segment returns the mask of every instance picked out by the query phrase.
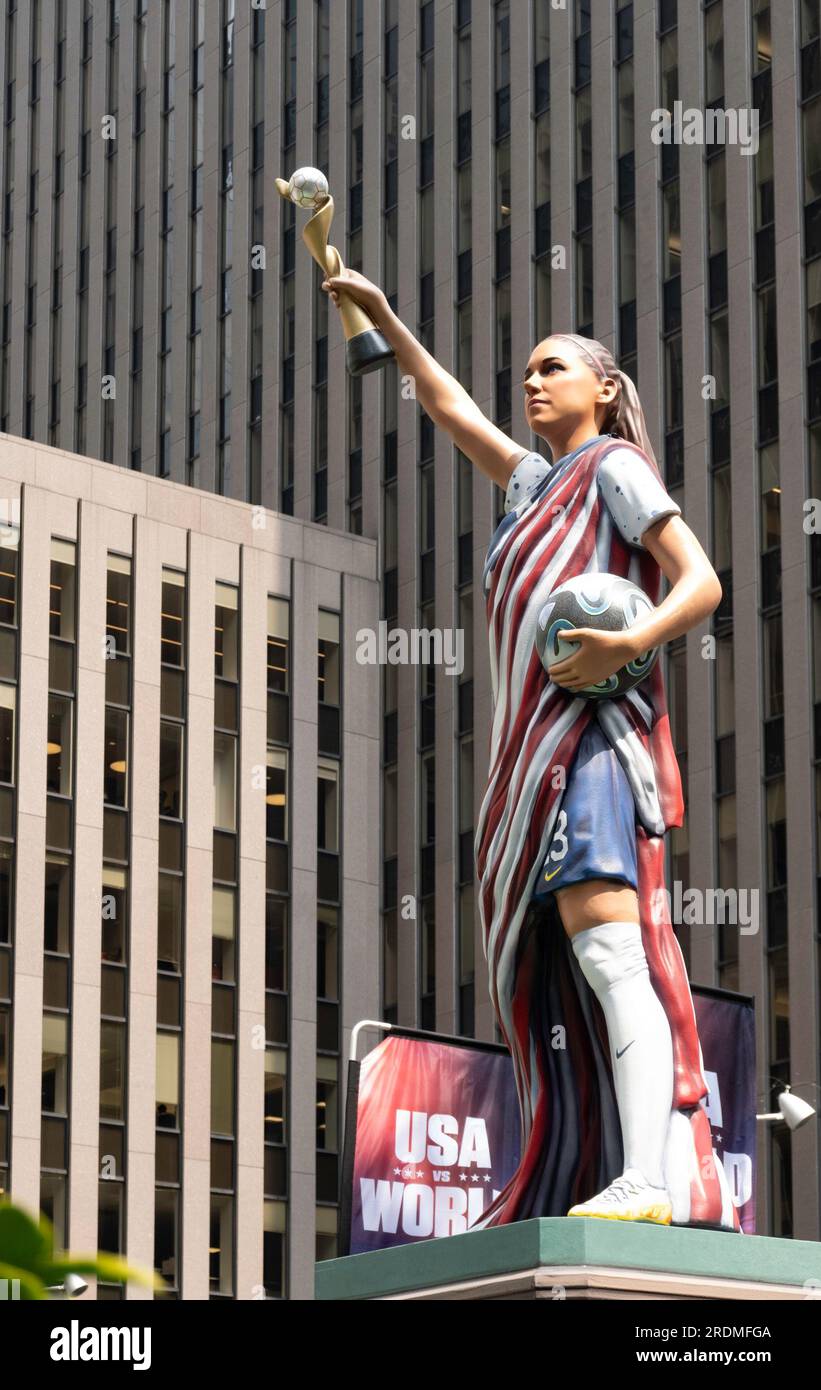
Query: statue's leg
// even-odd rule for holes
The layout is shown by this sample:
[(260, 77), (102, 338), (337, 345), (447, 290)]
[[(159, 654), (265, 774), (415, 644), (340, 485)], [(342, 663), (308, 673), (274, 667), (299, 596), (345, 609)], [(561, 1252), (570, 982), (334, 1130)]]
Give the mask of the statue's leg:
[(582, 972), (602, 1008), (607, 1028), (613, 1080), (621, 1127), (625, 1165), (623, 1174), (591, 1203), (570, 1209), (573, 1213), (670, 1222), (673, 1209), (665, 1186), (663, 1162), (670, 1121), (674, 1082), (672, 1034), (665, 1010), (652, 985), (643, 944), (638, 897), (638, 869), (634, 798), (624, 771), (596, 722), (585, 731), (571, 769), (562, 806), (564, 814), (549, 847), (542, 874), (543, 892), (554, 892), (559, 916)]
[(607, 1026), (610, 1054), (624, 1149), (624, 1172), (605, 1201), (604, 1194), (573, 1211), (579, 1214), (623, 1215), (626, 1219), (649, 1219), (669, 1223), (672, 1213), (663, 1170), (673, 1093), (673, 1055), (669, 1022), (650, 981), (634, 891), (602, 880), (589, 880), (564, 889), (558, 896), (559, 912), (582, 972), (602, 1007)]

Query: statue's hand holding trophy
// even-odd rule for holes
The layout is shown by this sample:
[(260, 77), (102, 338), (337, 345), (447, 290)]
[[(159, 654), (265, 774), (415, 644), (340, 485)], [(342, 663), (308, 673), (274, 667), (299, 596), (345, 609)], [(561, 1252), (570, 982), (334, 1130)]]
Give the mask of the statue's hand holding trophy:
[[(294, 172), (289, 180), (276, 178), (276, 186), (281, 196), (295, 203), (297, 207), (314, 212), (303, 231), (303, 239), (312, 256), (328, 277), (337, 277), (345, 272), (340, 253), (328, 240), (334, 213), (334, 204), (325, 175), (321, 170), (303, 166)], [(334, 297), (338, 306), (346, 341), (346, 364), (350, 375), (359, 376), (379, 368), (394, 358), (394, 351), (361, 302), (353, 298), (353, 284), (351, 293), (336, 285)]]

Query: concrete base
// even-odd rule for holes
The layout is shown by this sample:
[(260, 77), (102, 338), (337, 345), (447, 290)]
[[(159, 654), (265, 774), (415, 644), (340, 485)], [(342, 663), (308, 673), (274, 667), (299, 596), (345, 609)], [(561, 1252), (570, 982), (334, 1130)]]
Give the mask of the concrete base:
[(589, 1218), (563, 1218), (533, 1220), (321, 1262), (316, 1267), (317, 1300), (587, 1299), (668, 1300), (821, 1300), (821, 1243)]

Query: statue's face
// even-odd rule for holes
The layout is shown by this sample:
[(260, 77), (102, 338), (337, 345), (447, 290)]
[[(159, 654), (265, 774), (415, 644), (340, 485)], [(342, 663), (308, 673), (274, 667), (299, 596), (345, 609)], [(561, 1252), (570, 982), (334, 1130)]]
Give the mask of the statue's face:
[(526, 421), (535, 433), (549, 435), (549, 426), (561, 421), (563, 425), (574, 420), (582, 421), (592, 418), (599, 422), (606, 412), (607, 405), (617, 393), (617, 383), (611, 378), (601, 379), (571, 344), (559, 339), (547, 338), (537, 345), (528, 362), (523, 381)]

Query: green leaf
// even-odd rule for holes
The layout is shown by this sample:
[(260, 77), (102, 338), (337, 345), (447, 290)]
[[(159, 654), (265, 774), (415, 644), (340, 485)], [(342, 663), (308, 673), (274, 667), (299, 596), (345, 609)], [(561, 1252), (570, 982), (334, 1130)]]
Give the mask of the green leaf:
[[(12, 1281), (19, 1281), (19, 1294), (20, 1300), (37, 1300), (46, 1298), (45, 1288), (41, 1280), (27, 1270), (8, 1264), (0, 1262), (0, 1281), (8, 1281), (7, 1285), (3, 1286), (9, 1302), (16, 1301), (12, 1296)], [(0, 1305), (5, 1304), (5, 1299), (0, 1298)]]
[(132, 1282), (162, 1292), (168, 1285), (154, 1270), (130, 1265), (126, 1259), (106, 1252), (74, 1255), (69, 1252), (54, 1256), (53, 1229), (46, 1217), (41, 1216), (39, 1224), (28, 1212), (7, 1200), (0, 1201), (0, 1278), (19, 1278), (21, 1295), (25, 1298), (48, 1298), (47, 1287), (62, 1284), (68, 1274), (92, 1275), (108, 1282)]
[(27, 1270), (35, 1271), (40, 1263), (51, 1260), (53, 1252), (53, 1235), (50, 1223), (44, 1217), (38, 1224), (29, 1213), (4, 1199), (0, 1204), (0, 1260)]

